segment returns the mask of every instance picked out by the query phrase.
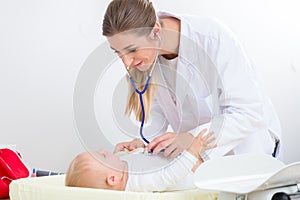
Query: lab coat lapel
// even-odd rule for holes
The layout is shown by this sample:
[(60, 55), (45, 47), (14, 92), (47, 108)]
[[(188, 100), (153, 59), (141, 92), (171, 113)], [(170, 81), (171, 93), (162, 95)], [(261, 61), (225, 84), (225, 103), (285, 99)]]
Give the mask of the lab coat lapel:
[(182, 107), (185, 99), (188, 93), (190, 85), (189, 84), (192, 76), (192, 72), (190, 71), (189, 64), (180, 59), (179, 58), (177, 67), (176, 84), (176, 102), (177, 110), (181, 111), (179, 113), (183, 112), (182, 111)]
[(157, 85), (157, 89), (156, 96), (159, 102), (164, 113), (170, 124), (174, 130), (177, 130), (180, 125), (180, 118), (179, 113), (176, 106), (173, 102), (168, 90), (166, 81), (164, 78), (162, 70), (160, 67), (161, 66), (156, 66), (156, 67), (154, 70), (155, 77), (155, 81)]
[(190, 45), (190, 40), (185, 36), (187, 29), (183, 23), (182, 30), (182, 34), (180, 37), (180, 44), (178, 52), (178, 61), (177, 66), (176, 87), (176, 95), (177, 101), (178, 103), (176, 105), (179, 112), (180, 118), (182, 118), (183, 107), (184, 101), (187, 95), (191, 88), (190, 82), (193, 75), (191, 68), (192, 59), (190, 57), (192, 49), (190, 48), (189, 43)]

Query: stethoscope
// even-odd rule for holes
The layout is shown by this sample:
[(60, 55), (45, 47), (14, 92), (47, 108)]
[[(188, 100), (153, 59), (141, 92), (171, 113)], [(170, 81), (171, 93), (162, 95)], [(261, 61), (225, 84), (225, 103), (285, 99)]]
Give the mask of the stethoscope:
[(138, 90), (134, 81), (134, 80), (129, 71), (129, 67), (126, 67), (127, 72), (129, 76), (131, 83), (136, 93), (139, 94), (139, 97), (142, 110), (142, 117), (140, 127), (140, 136), (143, 140), (145, 142), (148, 144), (151, 143), (144, 137), (143, 132), (143, 128), (145, 120), (145, 112), (144, 105), (143, 101), (142, 96), (146, 91), (148, 87), (152, 74), (153, 70), (158, 58), (161, 46), (161, 39), (159, 35), (157, 34), (155, 34), (155, 37), (157, 37), (159, 42), (157, 49), (157, 50), (156, 54), (155, 59), (152, 64), (151, 67), (150, 71), (147, 78), (144, 88), (142, 91)]

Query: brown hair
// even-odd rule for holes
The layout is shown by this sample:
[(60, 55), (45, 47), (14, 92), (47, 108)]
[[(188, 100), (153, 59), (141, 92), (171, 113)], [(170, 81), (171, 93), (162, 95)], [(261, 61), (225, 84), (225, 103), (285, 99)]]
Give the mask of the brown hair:
[[(149, 35), (157, 20), (156, 12), (152, 4), (149, 0), (113, 0), (109, 5), (105, 13), (102, 27), (103, 35), (106, 36), (112, 36), (116, 34), (134, 29), (134, 33), (140, 35)], [(141, 106), (139, 102), (139, 96), (134, 90), (127, 74), (127, 80), (129, 84), (129, 90), (126, 109), (126, 114), (130, 115), (133, 110), (136, 116), (137, 120), (141, 121), (142, 117), (142, 111)], [(147, 91), (143, 94), (143, 98), (145, 111), (145, 121), (147, 121), (150, 110), (153, 95), (155, 91), (155, 86), (152, 79), (149, 85)], [(147, 75), (145, 75), (149, 72), (141, 72), (136, 69), (132, 69), (130, 72), (136, 82), (137, 86), (140, 91), (143, 90)], [(145, 28), (147, 29), (140, 29)]]
[(102, 34), (105, 36), (111, 36), (121, 32), (136, 29), (147, 27), (154, 27), (157, 20), (156, 13), (154, 8), (152, 4), (149, 0), (113, 0), (109, 5), (104, 16), (102, 28)]

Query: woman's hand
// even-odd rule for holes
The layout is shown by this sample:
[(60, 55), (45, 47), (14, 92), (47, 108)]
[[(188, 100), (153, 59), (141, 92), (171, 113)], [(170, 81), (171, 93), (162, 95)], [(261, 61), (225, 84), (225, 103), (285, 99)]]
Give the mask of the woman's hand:
[(126, 149), (130, 151), (132, 151), (133, 150), (141, 147), (144, 148), (145, 146), (142, 140), (137, 138), (129, 142), (123, 142), (119, 143), (115, 146), (114, 153), (118, 152), (123, 151)]
[(170, 156), (173, 158), (177, 157), (180, 154), (185, 150), (192, 144), (193, 138), (194, 138), (192, 134), (188, 133), (180, 133), (168, 132), (164, 134), (160, 136), (159, 136), (149, 143), (146, 147), (146, 151), (154, 150), (153, 151), (154, 155), (158, 153), (162, 150), (164, 150), (163, 156)]

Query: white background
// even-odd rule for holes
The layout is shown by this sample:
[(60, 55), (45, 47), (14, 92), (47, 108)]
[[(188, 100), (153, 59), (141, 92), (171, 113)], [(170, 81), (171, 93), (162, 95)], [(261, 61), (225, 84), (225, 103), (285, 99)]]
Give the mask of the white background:
[[(105, 0), (63, 0), (0, 0), (0, 144), (16, 144), (26, 163), (32, 168), (38, 168), (56, 171), (65, 171), (71, 159), (78, 153), (84, 150), (77, 135), (73, 118), (72, 100), (74, 87), (77, 75), (83, 63), (90, 53), (106, 39), (101, 34), (101, 25), (105, 9), (109, 1)], [(299, 4), (297, 0), (267, 0), (263, 1), (257, 0), (246, 1), (232, 0), (221, 1), (213, 0), (153, 0), (155, 7), (160, 10), (166, 10), (178, 13), (186, 13), (216, 17), (228, 25), (236, 34), (245, 48), (256, 68), (266, 91), (271, 98), (281, 121), (283, 132), (283, 147), (284, 159), (286, 163), (300, 161), (299, 147), (300, 135), (299, 110), (300, 94), (300, 47)]]

